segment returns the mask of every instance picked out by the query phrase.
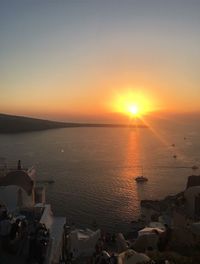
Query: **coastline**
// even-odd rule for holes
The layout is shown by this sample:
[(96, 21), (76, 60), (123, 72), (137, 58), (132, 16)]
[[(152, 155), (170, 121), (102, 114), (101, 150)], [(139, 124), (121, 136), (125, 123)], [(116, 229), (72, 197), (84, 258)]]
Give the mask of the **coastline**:
[(52, 129), (67, 128), (78, 128), (82, 127), (83, 128), (87, 127), (96, 128), (147, 128), (147, 126), (143, 124), (136, 125), (124, 124), (113, 124), (107, 123), (109, 124), (99, 123), (83, 123), (63, 122), (59, 122), (47, 120), (32, 118), (20, 116), (15, 116), (4, 114), (0, 114), (0, 134), (14, 134), (19, 133), (30, 132), (46, 130)]

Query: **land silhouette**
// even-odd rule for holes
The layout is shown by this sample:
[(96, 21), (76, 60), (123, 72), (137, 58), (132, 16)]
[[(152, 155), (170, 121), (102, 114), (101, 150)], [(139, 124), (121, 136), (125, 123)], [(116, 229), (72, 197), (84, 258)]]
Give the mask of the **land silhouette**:
[[(115, 128), (120, 127), (136, 127), (136, 126), (136, 125), (124, 124), (112, 124), (84, 123), (63, 122), (59, 122), (47, 120), (21, 116), (17, 116), (5, 114), (0, 114), (0, 133), (21, 133), (25, 132), (38, 131), (52, 129), (64, 128), (85, 127), (111, 127)], [(138, 127), (144, 128), (148, 126), (141, 124), (137, 125), (137, 126)]]

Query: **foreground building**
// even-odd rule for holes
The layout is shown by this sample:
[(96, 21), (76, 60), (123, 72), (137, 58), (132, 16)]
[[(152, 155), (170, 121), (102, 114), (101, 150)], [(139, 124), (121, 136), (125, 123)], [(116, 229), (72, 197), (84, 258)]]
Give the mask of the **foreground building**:
[(23, 170), (19, 160), (17, 169), (7, 170), (4, 176), (0, 177), (0, 231), (1, 247), (0, 251), (2, 260), (6, 263), (27, 263), (28, 260), (30, 264), (35, 261), (36, 263), (57, 264), (65, 257), (64, 246), (65, 241), (64, 236), (64, 228), (66, 219), (63, 217), (55, 217), (52, 212), (51, 205), (46, 203), (45, 194), (45, 187), (35, 182), (35, 172), (33, 169), (29, 170)]

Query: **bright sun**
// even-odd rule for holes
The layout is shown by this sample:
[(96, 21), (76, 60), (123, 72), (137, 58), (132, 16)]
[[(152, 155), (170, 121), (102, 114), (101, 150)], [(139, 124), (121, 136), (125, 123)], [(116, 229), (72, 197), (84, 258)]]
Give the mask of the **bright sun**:
[(139, 114), (139, 109), (137, 105), (133, 104), (134, 105), (130, 105), (128, 109), (131, 115), (132, 114), (133, 116), (137, 116), (135, 115)]
[(147, 97), (143, 94), (138, 92), (136, 93), (132, 91), (128, 91), (122, 94), (117, 94), (115, 99), (112, 103), (112, 107), (113, 111), (125, 114), (133, 117), (141, 117), (146, 114), (146, 113), (151, 112), (152, 108), (151, 100), (147, 99)]

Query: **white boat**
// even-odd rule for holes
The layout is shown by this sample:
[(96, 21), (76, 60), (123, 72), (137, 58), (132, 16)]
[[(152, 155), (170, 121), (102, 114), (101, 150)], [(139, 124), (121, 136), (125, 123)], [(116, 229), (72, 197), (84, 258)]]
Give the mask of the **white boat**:
[(147, 182), (148, 180), (148, 178), (143, 176), (139, 176), (135, 178), (135, 181), (139, 183), (140, 182)]
[[(6, 168), (6, 173), (0, 179), (0, 240), (3, 234), (7, 239), (1, 241), (0, 255), (4, 263), (35, 263), (54, 264), (65, 263), (65, 244), (66, 217), (55, 217), (52, 212), (51, 205), (46, 203), (45, 194), (45, 186), (38, 184), (35, 180), (35, 172), (33, 169), (24, 171), (19, 160), (17, 169), (10, 170)], [(11, 235), (14, 224), (18, 231), (17, 231)], [(21, 235), (22, 226), (25, 230), (23, 237)]]
[(146, 182), (148, 181), (148, 178), (143, 176), (143, 167), (141, 167), (142, 173), (142, 175), (135, 178), (135, 181), (139, 183)]

